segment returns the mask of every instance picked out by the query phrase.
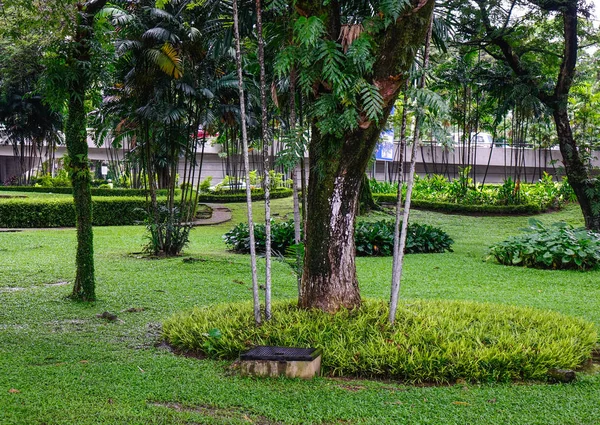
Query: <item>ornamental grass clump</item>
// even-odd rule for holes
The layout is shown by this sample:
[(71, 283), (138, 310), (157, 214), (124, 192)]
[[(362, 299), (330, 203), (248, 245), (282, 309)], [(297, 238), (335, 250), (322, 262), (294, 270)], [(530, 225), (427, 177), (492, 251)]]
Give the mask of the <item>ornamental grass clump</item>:
[(240, 303), (208, 306), (177, 314), (166, 321), (163, 328), (165, 338), (174, 346), (187, 351), (202, 353), (212, 359), (236, 360), (240, 353), (256, 345), (321, 348), (323, 352), (322, 365), (324, 374), (330, 376), (372, 377), (397, 379), (414, 383), (426, 382), (447, 383), (462, 379), (474, 382), (504, 382), (518, 380), (546, 380), (548, 370), (554, 368), (570, 369), (578, 367), (588, 360), (598, 339), (594, 325), (581, 319), (570, 317), (554, 312), (522, 307), (461, 301), (412, 300), (399, 305), (396, 323), (392, 327), (387, 320), (389, 306), (383, 301), (367, 301), (357, 310), (342, 310), (335, 314), (299, 309), (295, 302), (280, 302), (273, 305), (273, 319), (258, 327), (254, 325), (251, 303)]
[(546, 269), (567, 269), (584, 270), (598, 269), (600, 265), (600, 235), (584, 228), (575, 228), (565, 223), (556, 223), (550, 226), (546, 226), (536, 219), (529, 219), (529, 226), (522, 235), (514, 236), (502, 242), (492, 245), (489, 249), (489, 256), (501, 264)]

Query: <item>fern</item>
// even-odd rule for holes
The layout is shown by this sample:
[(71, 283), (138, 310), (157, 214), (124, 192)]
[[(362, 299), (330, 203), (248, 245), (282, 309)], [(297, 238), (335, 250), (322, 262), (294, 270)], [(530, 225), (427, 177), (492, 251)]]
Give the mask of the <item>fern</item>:
[(371, 84), (365, 83), (361, 91), (361, 98), (363, 106), (363, 110), (369, 120), (378, 121), (379, 117), (382, 112), (383, 102), (383, 98), (379, 91), (375, 86)]
[(308, 17), (310, 18), (302, 17), (298, 18), (294, 25), (294, 29), (295, 37), (299, 43), (305, 46), (315, 46), (325, 32), (325, 26), (322, 20), (315, 16)]

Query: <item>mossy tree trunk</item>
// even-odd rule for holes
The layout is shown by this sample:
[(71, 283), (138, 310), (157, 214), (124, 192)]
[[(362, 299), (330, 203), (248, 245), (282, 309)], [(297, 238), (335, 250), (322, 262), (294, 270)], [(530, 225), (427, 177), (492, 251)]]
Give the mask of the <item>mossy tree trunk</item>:
[[(361, 184), (369, 160), (396, 99), (408, 76), (408, 70), (413, 62), (415, 53), (423, 42), (433, 9), (433, 0), (422, 0), (414, 3), (411, 9), (379, 34), (376, 43), (375, 62), (370, 80), (379, 90), (383, 98), (383, 117), (378, 122), (362, 121), (357, 128), (339, 137), (321, 134), (316, 122), (312, 122), (312, 137), (309, 147), (309, 178), (306, 232), (305, 259), (299, 305), (304, 308), (316, 308), (326, 311), (334, 312), (342, 307), (353, 308), (360, 306), (361, 299), (356, 275), (355, 258), (354, 228)], [(328, 33), (331, 40), (337, 40), (340, 33), (340, 7), (338, 2), (330, 2), (326, 7), (322, 2), (298, 1), (297, 9), (301, 15), (311, 16), (320, 15), (328, 26)], [(322, 85), (317, 90), (326, 94), (328, 88)]]
[(86, 92), (88, 88), (90, 73), (89, 67), (91, 54), (90, 44), (93, 37), (93, 25), (94, 15), (105, 6), (107, 0), (100, 0), (77, 4), (78, 11), (75, 36), (71, 53), (68, 58), (68, 62), (75, 75), (70, 85), (68, 104), (68, 115), (65, 131), (65, 138), (70, 164), (71, 177), (75, 207), (77, 229), (76, 276), (72, 293), (74, 299), (89, 301), (95, 300), (95, 282), (93, 246), (92, 211), (91, 189), (90, 191), (91, 177), (89, 167), (87, 137), (87, 123), (85, 107)]

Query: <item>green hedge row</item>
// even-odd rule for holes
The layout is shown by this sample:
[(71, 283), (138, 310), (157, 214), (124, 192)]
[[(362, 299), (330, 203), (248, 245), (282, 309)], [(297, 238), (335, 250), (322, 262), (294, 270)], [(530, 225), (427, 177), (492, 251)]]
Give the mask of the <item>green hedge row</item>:
[[(542, 208), (536, 204), (512, 205), (469, 205), (446, 202), (438, 202), (425, 200), (411, 199), (411, 205), (412, 207), (451, 213), (497, 214), (537, 214), (542, 212)], [(393, 194), (373, 193), (373, 197), (376, 202), (383, 203), (396, 203), (397, 195)]]
[[(145, 197), (147, 192), (145, 189), (133, 189), (115, 188), (111, 189), (107, 188), (91, 188), (92, 196), (105, 197)], [(44, 193), (67, 194), (72, 194), (72, 187), (51, 187), (29, 186), (0, 186), (0, 191), (25, 192)], [(168, 189), (159, 189), (157, 192), (157, 196), (167, 196)], [(176, 193), (180, 194), (180, 190), (177, 188)]]
[[(206, 193), (200, 194), (199, 201), (202, 202), (228, 203), (231, 202), (245, 202), (246, 198), (245, 191), (238, 191), (231, 193), (226, 192)], [(112, 189), (104, 188), (91, 188), (92, 196), (99, 197), (145, 197), (147, 192), (145, 189), (130, 189), (116, 188)], [(0, 186), (0, 191), (25, 192), (45, 193), (68, 194), (72, 194), (72, 187), (46, 187), (24, 186)], [(275, 199), (289, 197), (292, 195), (292, 190), (287, 188), (279, 188), (271, 191), (271, 199)], [(256, 189), (252, 191), (252, 198), (256, 201), (264, 199), (264, 191), (261, 189)], [(161, 189), (157, 191), (157, 196), (167, 196), (167, 189)], [(179, 196), (182, 192), (177, 188), (176, 192)]]
[[(75, 226), (75, 213), (73, 201), (69, 199), (32, 200), (22, 199), (10, 199), (0, 203), (0, 227), (15, 228), (25, 228), (70, 227)], [(130, 225), (135, 224), (143, 220), (146, 207), (146, 199), (139, 197), (100, 197), (92, 199), (93, 207), (93, 215), (92, 220), (93, 224), (98, 226), (119, 225)], [(162, 198), (159, 203), (167, 203)]]
[[(223, 192), (209, 193), (204, 193), (200, 195), (199, 200), (201, 202), (228, 203), (239, 202), (246, 202), (246, 195), (245, 191), (237, 191), (232, 193)], [(270, 192), (271, 199), (275, 199), (284, 198), (292, 196), (292, 190), (287, 188), (278, 188)], [(252, 199), (255, 201), (264, 200), (264, 191), (261, 189), (254, 189), (252, 192)]]

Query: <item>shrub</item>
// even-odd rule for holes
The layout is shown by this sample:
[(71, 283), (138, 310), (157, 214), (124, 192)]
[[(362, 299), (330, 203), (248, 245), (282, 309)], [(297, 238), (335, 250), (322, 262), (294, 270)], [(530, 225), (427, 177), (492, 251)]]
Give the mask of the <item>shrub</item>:
[(556, 223), (551, 226), (544, 226), (539, 220), (531, 219), (525, 234), (512, 237), (505, 241), (492, 245), (489, 250), (490, 256), (496, 259), (501, 264), (547, 269), (571, 269), (586, 270), (598, 268), (600, 264), (600, 235), (582, 228), (576, 229), (564, 223)]
[[(362, 256), (389, 256), (393, 254), (394, 236), (394, 222), (389, 220), (374, 222), (359, 222), (355, 230), (355, 240), (357, 255)], [(449, 235), (442, 230), (429, 225), (423, 225), (415, 223), (408, 223), (405, 253), (442, 253), (446, 251), (452, 251), (451, 246), (453, 242)]]
[[(420, 208), (425, 208), (453, 212), (471, 212), (501, 214), (512, 213), (535, 213), (550, 209), (558, 208), (565, 203), (573, 200), (572, 191), (564, 179), (562, 183), (554, 182), (552, 176), (545, 173), (541, 180), (534, 184), (527, 184), (507, 178), (502, 185), (488, 185), (482, 186), (474, 183), (468, 176), (468, 168), (461, 170), (458, 180), (450, 181), (443, 176), (435, 175), (422, 178), (416, 177), (413, 192), (413, 206)], [(371, 182), (374, 200), (396, 203), (397, 184)], [(403, 197), (407, 188), (403, 187)]]
[[(201, 193), (199, 196), (199, 202), (205, 202), (225, 203), (234, 202), (246, 202), (246, 190), (240, 191), (226, 190), (228, 191), (218, 191), (211, 193)], [(270, 192), (271, 199), (276, 199), (290, 197), (292, 194), (292, 189), (280, 188)], [(252, 201), (264, 200), (264, 191), (261, 189), (252, 189)]]
[[(294, 244), (294, 222), (291, 220), (286, 222), (280, 222), (272, 221), (271, 228), (271, 246), (272, 250), (282, 256), (285, 255), (289, 247)], [(245, 223), (240, 223), (222, 237), (231, 251), (239, 253), (249, 253), (250, 249), (249, 226)], [(264, 253), (266, 250), (266, 233), (264, 224), (255, 224), (255, 245), (258, 253)]]
[(358, 310), (341, 310), (334, 315), (316, 310), (298, 309), (295, 302), (273, 304), (273, 318), (258, 327), (254, 326), (251, 303), (208, 306), (177, 314), (163, 324), (164, 337), (173, 345), (181, 349), (203, 353), (211, 358), (235, 360), (241, 352), (255, 345), (266, 345), (321, 348), (323, 373), (331, 376), (353, 376), (401, 379), (410, 382), (427, 382), (446, 383), (462, 379), (479, 382), (546, 379), (550, 368), (576, 368), (589, 359), (598, 337), (592, 323), (553, 312), (530, 308), (459, 301), (408, 301), (400, 304), (395, 325), (391, 327), (387, 321), (388, 307), (384, 301), (366, 301)]
[[(393, 239), (394, 223), (390, 221), (380, 221), (378, 222), (364, 222), (358, 223), (355, 232), (356, 251), (358, 256), (391, 256), (393, 251)], [(431, 226), (409, 223), (405, 253), (436, 253), (451, 251), (452, 239), (440, 229)], [(272, 250), (281, 255), (285, 255), (294, 243), (294, 225), (292, 220), (285, 222), (272, 222)], [(222, 237), (231, 251), (239, 253), (250, 253), (249, 230), (247, 224), (240, 223)], [(255, 243), (257, 252), (264, 253), (266, 238), (264, 224), (255, 224)]]
[[(68, 227), (75, 226), (75, 211), (72, 199), (38, 199), (10, 199), (0, 202), (0, 227), (19, 228), (25, 228)], [(146, 199), (138, 197), (101, 197), (92, 199), (92, 224), (98, 226), (132, 225), (143, 221), (145, 217)], [(167, 204), (163, 198), (160, 203)]]

